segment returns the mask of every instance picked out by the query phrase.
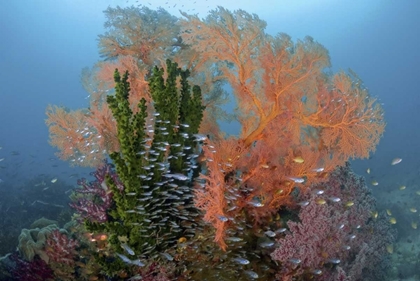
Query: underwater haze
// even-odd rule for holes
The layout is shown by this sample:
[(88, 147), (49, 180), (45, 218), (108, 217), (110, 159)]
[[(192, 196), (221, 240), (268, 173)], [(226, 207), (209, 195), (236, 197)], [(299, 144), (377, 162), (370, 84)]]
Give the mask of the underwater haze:
[[(225, 0), (27, 0), (4, 1), (0, 4), (0, 32), (2, 39), (0, 44), (0, 63), (2, 71), (0, 76), (0, 257), (13, 257), (17, 265), (13, 268), (0, 265), (0, 280), (25, 280), (25, 275), (9, 275), (6, 272), (16, 272), (16, 267), (23, 266), (29, 271), (30, 263), (38, 259), (46, 269), (52, 258), (47, 261), (43, 257), (46, 246), (56, 249), (45, 241), (51, 241), (50, 235), (74, 247), (72, 269), (66, 268), (67, 275), (54, 275), (58, 268), (51, 265), (45, 272), (39, 273), (39, 280), (65, 280), (70, 275), (74, 280), (136, 280), (136, 276), (145, 280), (214, 280), (200, 275), (197, 272), (205, 272), (205, 266), (197, 265), (191, 259), (181, 265), (190, 274), (181, 278), (174, 264), (169, 264), (182, 258), (185, 252), (166, 250), (167, 244), (160, 244), (145, 254), (136, 251), (142, 247), (131, 241), (130, 235), (114, 235), (109, 227), (92, 226), (80, 230), (81, 225), (110, 223), (109, 220), (92, 221), (88, 214), (84, 217), (77, 186), (84, 186), (78, 179), (89, 178), (85, 183), (100, 179), (91, 175), (98, 166), (85, 164), (71, 147), (66, 153), (64, 145), (60, 146), (64, 139), (54, 138), (51, 130), (60, 111), (48, 109), (51, 104), (64, 110), (62, 112), (73, 113), (80, 109), (85, 118), (92, 106), (92, 92), (87, 92), (81, 83), (87, 72), (81, 72), (88, 67), (94, 75), (100, 67), (96, 63), (110, 63), (112, 71), (99, 77), (108, 77), (116, 66), (111, 63), (129, 53), (112, 54), (111, 45), (101, 40), (113, 28), (121, 33), (124, 27), (118, 26), (118, 18), (130, 9), (142, 9), (142, 13), (148, 13), (160, 7), (176, 18), (181, 18), (190, 24), (194, 20), (203, 20), (192, 33), (197, 32), (196, 39), (184, 37), (177, 47), (193, 46), (198, 37), (202, 40), (200, 28), (204, 30), (204, 19), (211, 10), (221, 11), (222, 7), (233, 13), (240, 9), (266, 22), (265, 34), (275, 36), (279, 33), (289, 34), (293, 45), (299, 42), (319, 43), (322, 50), (327, 50), (331, 66), (326, 62), (312, 82), (299, 89), (307, 94), (298, 99), (305, 107), (306, 101), (311, 100), (308, 93), (325, 82), (326, 84), (333, 83), (329, 79), (326, 83), (320, 75), (325, 74), (325, 78), (341, 72), (355, 71), (363, 87), (356, 86), (358, 92), (369, 92), (365, 100), (372, 100), (371, 107), (378, 106), (378, 111), (385, 113), (370, 121), (378, 127), (366, 125), (366, 131), (374, 132), (362, 141), (371, 144), (344, 154), (340, 160), (350, 160), (352, 172), (349, 167), (337, 160), (343, 168), (319, 166), (319, 162), (309, 166), (309, 154), (327, 144), (326, 138), (306, 150), (294, 146), (295, 134), (282, 134), (277, 143), (269, 142), (269, 145), (258, 146), (266, 139), (275, 138), (278, 127), (272, 127), (268, 137), (262, 133), (250, 141), (241, 134), (244, 124), (253, 129), (255, 122), (241, 123), (241, 118), (229, 122), (219, 120), (221, 132), (243, 139), (240, 149), (254, 148), (254, 151), (242, 157), (249, 157), (248, 163), (254, 163), (262, 170), (253, 170), (242, 162), (229, 171), (227, 160), (220, 160), (219, 166), (228, 171), (217, 179), (225, 179), (223, 184), (233, 184), (227, 178), (237, 176), (236, 184), (254, 172), (257, 174), (247, 185), (258, 185), (272, 173), (284, 173), (282, 176), (275, 175), (268, 184), (286, 187), (281, 192), (265, 189), (262, 183), (258, 192), (257, 189), (243, 191), (240, 204), (230, 202), (226, 191), (227, 203), (217, 203), (220, 213), (216, 214), (212, 204), (216, 194), (199, 190), (198, 199), (190, 199), (197, 194), (189, 189), (189, 213), (182, 213), (174, 220), (172, 226), (179, 224), (183, 229), (198, 228), (192, 237), (175, 233), (167, 245), (184, 243), (182, 238), (192, 243), (200, 231), (212, 236), (206, 242), (216, 249), (210, 256), (231, 261), (225, 272), (232, 272), (232, 280), (345, 280), (338, 277), (347, 275), (347, 280), (420, 280), (420, 270), (416, 267), (420, 250), (420, 230), (416, 223), (420, 222), (420, 2), (415, 0), (379, 1), (379, 0), (288, 0), (244, 1)], [(344, 214), (361, 200), (357, 194), (369, 197), (369, 205), (360, 204), (358, 215), (341, 218), (348, 221), (357, 216), (365, 218), (366, 227), (384, 234), (383, 252), (377, 251), (387, 257), (384, 265), (375, 268), (387, 268), (391, 270), (383, 275), (369, 272), (369, 279), (364, 279), (360, 269), (347, 270), (356, 261), (349, 261), (351, 255), (335, 256), (326, 250), (318, 253), (327, 256), (315, 266), (302, 257), (291, 256), (286, 261), (280, 257), (290, 254), (279, 250), (286, 247), (293, 237), (294, 222), (305, 223), (305, 214), (301, 211), (308, 205), (318, 209), (340, 201)], [(207, 159), (214, 147), (231, 147), (210, 133), (187, 132), (198, 141), (193, 145), (181, 144), (196, 149), (196, 158), (206, 155)], [(67, 228), (67, 239), (53, 229), (45, 230), (45, 239), (29, 250), (23, 246), (22, 229), (37, 229), (40, 231), (56, 224), (58, 230), (71, 220), (80, 225)], [(210, 188), (217, 177), (211, 172), (218, 167), (208, 162), (206, 167), (191, 160), (191, 171), (186, 172), (191, 188), (199, 172), (209, 177), (197, 181)], [(255, 255), (271, 260), (264, 265), (261, 261), (253, 261), (250, 254), (239, 255), (234, 243), (257, 241), (262, 248)], [(105, 182), (105, 173), (122, 178), (109, 147), (93, 148), (92, 152), (104, 151), (103, 158), (112, 164), (103, 169), (100, 177)], [(98, 241), (105, 237), (103, 243), (94, 244), (106, 258), (91, 255), (97, 268), (79, 256), (89, 256), (93, 246), (83, 248), (86, 232), (92, 235), (88, 238)], [(281, 115), (292, 125), (295, 117), (317, 110), (312, 107), (295, 115), (290, 112), (301, 106), (291, 101)], [(360, 183), (356, 193), (332, 191), (338, 180), (348, 184)], [(138, 191), (129, 191), (128, 184), (115, 179), (114, 195), (117, 190), (129, 197)], [(169, 182), (158, 181), (165, 184), (179, 184), (185, 180), (178, 172), (162, 176)], [(333, 187), (325, 189), (329, 197), (321, 200), (315, 198), (311, 190), (322, 189), (322, 184), (328, 182)], [(316, 174), (312, 182), (311, 173), (289, 174), (303, 169), (277, 168), (281, 165), (308, 165), (306, 170)], [(253, 225), (246, 237), (229, 236), (233, 229)], [(91, 137), (82, 134), (99, 135), (99, 132), (80, 128), (80, 143)], [(220, 107), (229, 114), (234, 113), (237, 101), (230, 101)], [(221, 87), (232, 97), (239, 91), (235, 83)], [(149, 274), (158, 267), (169, 276), (156, 279)], [(332, 163), (337, 152), (327, 151), (323, 164), (331, 160)], [(206, 52), (211, 53), (204, 45), (195, 50), (206, 60)], [(270, 154), (263, 151), (270, 147), (272, 153), (280, 155), (275, 166)], [(119, 210), (113, 213), (125, 213), (124, 218), (114, 219), (120, 223), (134, 208)], [(187, 227), (178, 222), (186, 216), (195, 222)], [(319, 131), (303, 128), (296, 134), (318, 134)], [(323, 116), (305, 119), (311, 127)], [(212, 132), (217, 128), (206, 123), (206, 113), (202, 124)], [(359, 232), (354, 228), (346, 233), (345, 240)], [(291, 56), (299, 52), (293, 46), (285, 49)], [(101, 199), (107, 198), (110, 208), (115, 205), (107, 192)], [(248, 117), (246, 110), (242, 112), (244, 119), (257, 116), (256, 109)], [(203, 100), (206, 100), (206, 89), (214, 90), (203, 82)], [(195, 221), (198, 213), (203, 216), (204, 226)], [(216, 69), (220, 72), (235, 68), (227, 63), (227, 66)], [(48, 223), (32, 224), (42, 218), (52, 220)], [(110, 262), (114, 267), (99, 268), (99, 264)], [(192, 72), (191, 84), (201, 80)], [(256, 88), (263, 79), (254, 74)], [(223, 256), (223, 250), (234, 249), (231, 255)], [(222, 63), (229, 60), (222, 53), (219, 58)], [(318, 99), (319, 105), (335, 101)], [(289, 199), (277, 197), (284, 190)], [(242, 269), (237, 272), (231, 268), (233, 263)], [(99, 107), (96, 114), (105, 114), (105, 109)], [(219, 280), (231, 280), (221, 273)], [(208, 264), (217, 268), (215, 258)], [(146, 263), (145, 260), (157, 259), (157, 263)], [(145, 121), (145, 125), (155, 125), (155, 121)], [(350, 247), (349, 244), (339, 244), (341, 249)], [(213, 148), (207, 149), (205, 138), (209, 138), (207, 145), (213, 145)], [(229, 215), (236, 208), (244, 211)], [(345, 134), (347, 127), (335, 134)], [(339, 147), (340, 140), (330, 142)], [(359, 198), (345, 201), (343, 197)], [(142, 63), (151, 67), (143, 57)], [(380, 226), (377, 220), (382, 219), (384, 224)], [(123, 35), (114, 42), (122, 42)], [(150, 79), (150, 72), (142, 77)], [(129, 221), (137, 227), (138, 221)], [(306, 35), (314, 40), (305, 41)], [(179, 12), (182, 11), (189, 15), (188, 18)], [(107, 13), (103, 11), (120, 7)], [(114, 136), (114, 141), (124, 144)], [(376, 146), (375, 138), (381, 138)], [(264, 91), (266, 85), (257, 89)], [(188, 128), (191, 124), (180, 124)], [(147, 216), (141, 212), (142, 220)], [(156, 232), (146, 232), (153, 236)], [(282, 150), (276, 146), (285, 146)], [(318, 174), (327, 174), (322, 178)], [(118, 240), (118, 246), (112, 246)], [(261, 268), (270, 268), (265, 272)], [(228, 81), (229, 75), (223, 76)]]

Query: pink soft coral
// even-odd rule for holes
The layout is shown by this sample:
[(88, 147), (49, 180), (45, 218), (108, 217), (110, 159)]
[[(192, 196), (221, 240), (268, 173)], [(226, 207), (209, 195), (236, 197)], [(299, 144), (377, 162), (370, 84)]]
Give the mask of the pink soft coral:
[(66, 234), (57, 229), (52, 231), (48, 238), (46, 242), (46, 253), (49, 258), (49, 263), (53, 262), (56, 263), (63, 263), (69, 265), (73, 265), (75, 261), (76, 248), (79, 244), (77, 240), (72, 239), (68, 238)]
[[(310, 203), (301, 208), (299, 215), (300, 222), (288, 221), (289, 232), (284, 237), (277, 240), (278, 246), (271, 255), (272, 259), (281, 262), (282, 268), (277, 277), (304, 275), (321, 275), (320, 280), (339, 280), (338, 276), (345, 274), (348, 281), (362, 280), (362, 270), (373, 273), (386, 251), (386, 245), (393, 242), (394, 237), (389, 231), (390, 225), (383, 219), (373, 220), (370, 215), (375, 209), (375, 202), (365, 184), (363, 179), (353, 174), (348, 166), (335, 169), (327, 183), (313, 185), (310, 191), (300, 196), (300, 200)], [(333, 270), (339, 266), (340, 270)]]

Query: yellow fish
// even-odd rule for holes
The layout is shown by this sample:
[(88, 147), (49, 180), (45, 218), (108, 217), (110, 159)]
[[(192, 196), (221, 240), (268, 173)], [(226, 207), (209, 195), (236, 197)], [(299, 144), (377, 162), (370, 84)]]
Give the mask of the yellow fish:
[(387, 208), (386, 212), (390, 217), (392, 214), (390, 210), (388, 209)]
[(387, 246), (386, 244), (386, 249), (389, 254), (392, 254), (393, 252), (393, 245), (392, 244), (388, 244)]
[(369, 167), (366, 171), (368, 175), (369, 174), (370, 174), (371, 171)]
[(354, 202), (350, 201), (345, 204), (346, 207), (350, 207), (354, 205)]
[(376, 219), (377, 219), (378, 215), (378, 211), (372, 211), (371, 213), (373, 218)]
[(326, 204), (326, 200), (322, 198), (320, 198), (316, 200), (316, 204), (321, 205), (322, 205)]
[(298, 156), (292, 159), (295, 163), (300, 163), (298, 164), (303, 163), (304, 163), (304, 159), (300, 156)]
[(398, 188), (401, 190), (405, 190), (406, 188), (407, 187), (403, 185)]
[(392, 224), (396, 224), (397, 223), (396, 218), (392, 217), (389, 219), (389, 222)]
[(410, 210), (412, 213), (416, 213), (417, 211), (417, 209), (413, 207), (414, 208), (410, 208)]
[(417, 222), (413, 222), (412, 221), (411, 226), (413, 229), (417, 229)]
[(370, 183), (374, 186), (376, 186), (380, 184), (375, 180), (374, 180)]
[(52, 183), (58, 182), (56, 181), (59, 179), (55, 178), (51, 180), (51, 184)]

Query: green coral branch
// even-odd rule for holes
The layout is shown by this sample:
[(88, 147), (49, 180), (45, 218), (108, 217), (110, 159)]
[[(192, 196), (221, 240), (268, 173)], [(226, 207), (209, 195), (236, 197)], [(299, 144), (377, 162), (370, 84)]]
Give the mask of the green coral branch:
[[(143, 258), (158, 257), (158, 253), (165, 251), (176, 244), (177, 238), (193, 234), (186, 234), (195, 224), (197, 212), (193, 204), (193, 192), (192, 187), (193, 177), (198, 175), (200, 166), (193, 162), (200, 149), (199, 145), (194, 136), (198, 132), (205, 108), (202, 104), (201, 89), (197, 86), (191, 87), (188, 82), (189, 71), (180, 69), (176, 63), (167, 60), (166, 80), (164, 68), (154, 67), (149, 80), (149, 87), (155, 111), (150, 121), (154, 122), (153, 129), (145, 124), (148, 117), (146, 102), (143, 98), (138, 105), (139, 110), (135, 113), (131, 110), (129, 102), (130, 87), (127, 70), (122, 76), (116, 68), (114, 75), (115, 87), (115, 95), (106, 98), (117, 124), (117, 132), (121, 151), (111, 153), (110, 157), (115, 165), (116, 171), (122, 186), (113, 181), (109, 176), (106, 180), (106, 184), (113, 194), (113, 207), (108, 211), (110, 219), (102, 224), (86, 221), (86, 228), (90, 231), (98, 233), (104, 232), (109, 235), (108, 243), (113, 254), (130, 256), (129, 249), (134, 252), (133, 258), (137, 258), (141, 254)], [(103, 256), (98, 255), (97, 259), (106, 273), (113, 275), (131, 264), (124, 264), (120, 258), (113, 256)], [(183, 206), (182, 211), (178, 206)], [(180, 83), (181, 87), (176, 86)]]

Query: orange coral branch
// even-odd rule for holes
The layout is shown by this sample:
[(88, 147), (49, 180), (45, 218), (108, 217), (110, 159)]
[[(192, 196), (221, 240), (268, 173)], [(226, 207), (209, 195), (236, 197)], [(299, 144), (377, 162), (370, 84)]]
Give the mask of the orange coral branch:
[(60, 149), (58, 156), (64, 160), (70, 160), (73, 165), (90, 166), (95, 166), (101, 164), (103, 157), (102, 153), (97, 144), (95, 137), (95, 129), (89, 125), (87, 114), (81, 110), (73, 111), (69, 111), (61, 107), (48, 105), (46, 113), (49, 119), (46, 119), (46, 123), (49, 127), (50, 137), (50, 144)]
[(204, 146), (203, 149), (206, 160), (208, 170), (208, 174), (201, 174), (200, 178), (205, 181), (205, 184), (198, 184), (195, 191), (195, 203), (196, 207), (204, 211), (205, 209), (204, 220), (212, 224), (216, 228), (216, 233), (214, 241), (218, 243), (221, 248), (225, 250), (227, 246), (224, 240), (226, 227), (229, 220), (225, 211), (227, 204), (225, 197), (226, 188), (224, 178), (224, 174), (220, 171), (218, 159), (213, 159), (215, 155), (209, 146)]
[(333, 78), (333, 90), (327, 90), (324, 84), (317, 98), (317, 110), (311, 113), (301, 114), (300, 117), (304, 123), (313, 127), (322, 128), (320, 136), (329, 150), (334, 150), (349, 157), (360, 157), (364, 158), (369, 156), (369, 152), (374, 150), (384, 130), (385, 124), (383, 120), (383, 112), (381, 108), (374, 104), (376, 100), (368, 96), (368, 92), (361, 88), (360, 81), (352, 83), (351, 77), (341, 72)]

